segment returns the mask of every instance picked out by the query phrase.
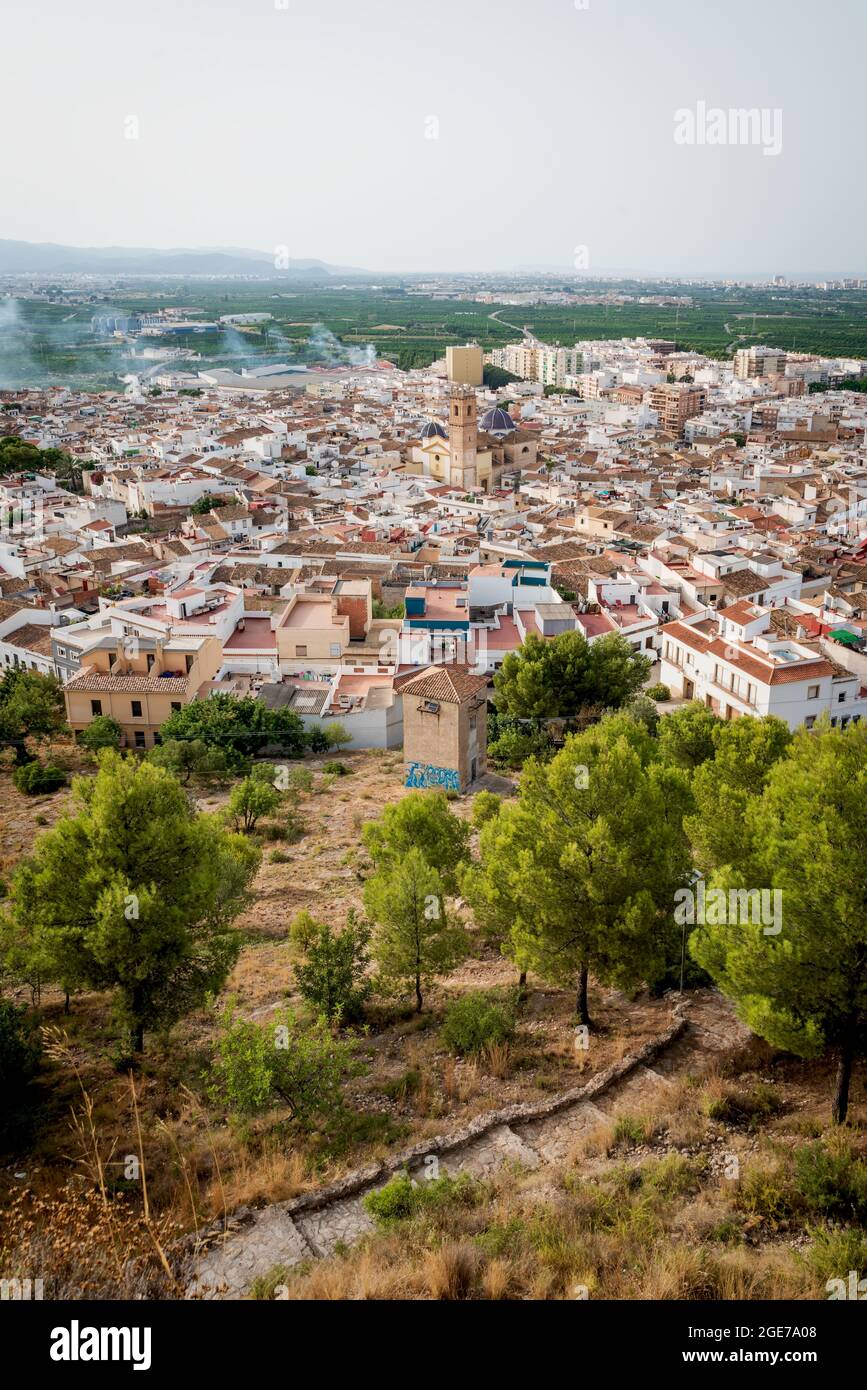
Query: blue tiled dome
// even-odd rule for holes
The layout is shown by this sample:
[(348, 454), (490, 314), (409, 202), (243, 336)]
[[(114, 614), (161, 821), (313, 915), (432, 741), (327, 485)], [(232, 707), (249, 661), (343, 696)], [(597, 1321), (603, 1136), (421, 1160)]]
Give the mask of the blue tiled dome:
[(424, 427), (421, 432), (421, 439), (428, 439), (438, 437), (445, 439), (448, 437), (446, 430), (440, 422), (436, 421), (429, 421)]
[(515, 431), (518, 427), (507, 412), (499, 407), (487, 412), (480, 422), (480, 428), (487, 433), (496, 434), (507, 434)]

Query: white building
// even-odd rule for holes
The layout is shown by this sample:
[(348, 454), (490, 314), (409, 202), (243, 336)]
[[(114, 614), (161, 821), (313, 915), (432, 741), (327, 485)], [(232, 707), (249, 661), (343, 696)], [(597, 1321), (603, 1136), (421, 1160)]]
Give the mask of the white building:
[(867, 714), (867, 690), (863, 690), (860, 677), (840, 666), (811, 644), (776, 635), (771, 626), (771, 610), (743, 600), (717, 613), (694, 622), (678, 621), (663, 627), (661, 681), (676, 695), (703, 703), (724, 719), (731, 720), (747, 715), (781, 717), (793, 731), (801, 725), (812, 728), (822, 714), (830, 714), (832, 724), (844, 727)]

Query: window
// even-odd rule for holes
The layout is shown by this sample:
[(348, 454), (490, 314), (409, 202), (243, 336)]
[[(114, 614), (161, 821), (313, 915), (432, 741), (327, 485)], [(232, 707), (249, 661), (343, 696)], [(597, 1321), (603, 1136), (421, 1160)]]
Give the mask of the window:
[(838, 703), (844, 703), (846, 699), (846, 691), (841, 691), (838, 696)]
[(102, 704), (100, 700), (91, 700), (91, 713), (92, 717), (98, 717), (102, 715)]
[(809, 730), (813, 729), (816, 723), (816, 716), (810, 716), (805, 719), (805, 727)]
[(341, 654), (341, 648), (339, 643), (331, 643), (330, 646), (330, 656), (339, 658)]
[(810, 700), (817, 700), (820, 696), (820, 685), (808, 686), (807, 697)]
[(131, 702), (131, 712), (133, 718), (142, 718), (142, 703), (136, 699)]
[(135, 747), (142, 748), (146, 747), (146, 734), (142, 731), (135, 731)]
[(307, 646), (295, 646), (295, 654), (296, 658), (306, 658), (308, 654), (308, 650)]
[(172, 712), (179, 712), (182, 708), (181, 702), (171, 702), (171, 708)]

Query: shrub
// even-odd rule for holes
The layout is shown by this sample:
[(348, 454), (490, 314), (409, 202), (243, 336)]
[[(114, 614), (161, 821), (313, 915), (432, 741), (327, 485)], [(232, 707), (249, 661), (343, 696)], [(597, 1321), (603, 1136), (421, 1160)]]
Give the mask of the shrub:
[(513, 1036), (515, 1029), (515, 1008), (513, 1002), (491, 992), (478, 991), (466, 994), (449, 1006), (446, 1012), (442, 1030), (443, 1039), (449, 1049), (459, 1055), (482, 1052), (486, 1047), (505, 1043)]
[(506, 729), (488, 747), (489, 757), (496, 765), (516, 770), (521, 768), (528, 759), (533, 756), (544, 757), (552, 751), (552, 745), (546, 735), (542, 733), (524, 732), (519, 729)]
[(269, 815), (275, 811), (280, 801), (278, 791), (260, 775), (246, 778), (232, 790), (228, 805), (228, 814), (237, 829), (248, 835), (253, 833), (260, 818)]
[(475, 796), (471, 818), (471, 822), (474, 828), (480, 829), (491, 820), (498, 816), (503, 805), (502, 799), (494, 793), (487, 791), (482, 791)]
[(66, 783), (66, 773), (60, 768), (51, 764), (43, 764), (36, 760), (15, 769), (13, 773), (13, 782), (17, 789), (25, 795), (53, 794)]
[(295, 795), (308, 794), (312, 793), (314, 782), (313, 774), (309, 768), (296, 767), (289, 770), (287, 782), (287, 791)]
[(323, 771), (326, 775), (330, 775), (339, 778), (347, 777), (352, 775), (352, 770), (343, 763), (339, 761), (330, 761), (324, 765)]
[(793, 1193), (783, 1172), (758, 1168), (751, 1168), (741, 1183), (736, 1202), (738, 1209), (774, 1228), (785, 1224), (793, 1212)]
[(857, 1159), (846, 1142), (835, 1138), (828, 1147), (818, 1144), (807, 1145), (796, 1150), (794, 1157), (795, 1174), (794, 1183), (797, 1191), (810, 1212), (826, 1219), (863, 1223), (867, 1217), (867, 1165)]
[(249, 1021), (236, 1020), (230, 1007), (223, 1016), (222, 1029), (213, 1060), (209, 1094), (213, 1100), (239, 1116), (252, 1116), (285, 1103), (294, 1118), (305, 1125), (316, 1116), (327, 1117), (342, 1107), (342, 1080), (351, 1068), (352, 1054), (349, 1045), (334, 1038), (324, 1020), (303, 1028), (290, 1012), (283, 1023), (263, 1028)]
[(307, 911), (303, 910), (296, 915), (289, 926), (289, 938), (297, 946), (306, 951), (314, 940), (319, 926)]
[(269, 856), (269, 861), (273, 864), (284, 864), (290, 862), (290, 856), (285, 851), (279, 850), (272, 850)]
[(434, 1211), (455, 1205), (470, 1206), (475, 1204), (480, 1194), (479, 1186), (468, 1174), (462, 1173), (456, 1180), (448, 1175), (431, 1181), (414, 1182), (406, 1171), (394, 1177), (385, 1187), (364, 1197), (363, 1204), (368, 1213), (380, 1224), (387, 1227), (412, 1218), (424, 1211)]
[(814, 1241), (803, 1257), (808, 1267), (816, 1277), (819, 1288), (824, 1295), (830, 1292), (828, 1281), (842, 1279), (848, 1284), (849, 1271), (856, 1270), (860, 1274), (867, 1269), (867, 1234), (860, 1230), (848, 1229), (837, 1231), (819, 1231), (814, 1233)]
[(649, 698), (658, 703), (663, 703), (671, 700), (671, 691), (665, 684), (659, 683), (649, 688), (646, 693)]
[(746, 1124), (753, 1128), (759, 1122), (779, 1112), (782, 1107), (782, 1102), (773, 1088), (765, 1084), (761, 1083), (748, 1091), (730, 1091), (722, 1096), (709, 1098), (706, 1102), (705, 1107), (708, 1118), (731, 1125)]
[(41, 1049), (35, 1021), (25, 1008), (17, 1006), (10, 1001), (0, 999), (0, 1094), (7, 1096), (13, 1095), (22, 1088), (35, 1072), (39, 1064)]
[(336, 933), (330, 924), (318, 924), (308, 946), (306, 962), (295, 967), (296, 983), (302, 998), (330, 1022), (351, 1022), (361, 1015), (365, 1001), (372, 984), (364, 978), (369, 959), (367, 948), (370, 940), (370, 929), (352, 914), (345, 928)]
[(97, 716), (81, 733), (79, 737), (79, 744), (89, 750), (94, 752), (106, 747), (120, 749), (123, 732), (119, 722), (108, 716)]
[(329, 747), (335, 751), (339, 751), (341, 747), (345, 747), (352, 743), (354, 735), (348, 731), (344, 725), (338, 721), (329, 725), (325, 731), (325, 736)]

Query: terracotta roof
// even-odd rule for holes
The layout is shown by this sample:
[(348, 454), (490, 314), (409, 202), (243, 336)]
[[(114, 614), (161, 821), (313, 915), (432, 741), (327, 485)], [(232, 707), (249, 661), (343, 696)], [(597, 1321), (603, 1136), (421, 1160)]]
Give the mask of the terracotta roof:
[(163, 677), (141, 674), (111, 675), (88, 668), (68, 683), (65, 689), (92, 692), (185, 694), (189, 691), (186, 677)]
[(396, 690), (425, 700), (451, 704), (462, 704), (489, 686), (489, 677), (485, 675), (472, 675), (466, 667), (453, 666), (448, 668), (442, 667), (432, 667), (422, 673), (399, 679), (395, 684)]

